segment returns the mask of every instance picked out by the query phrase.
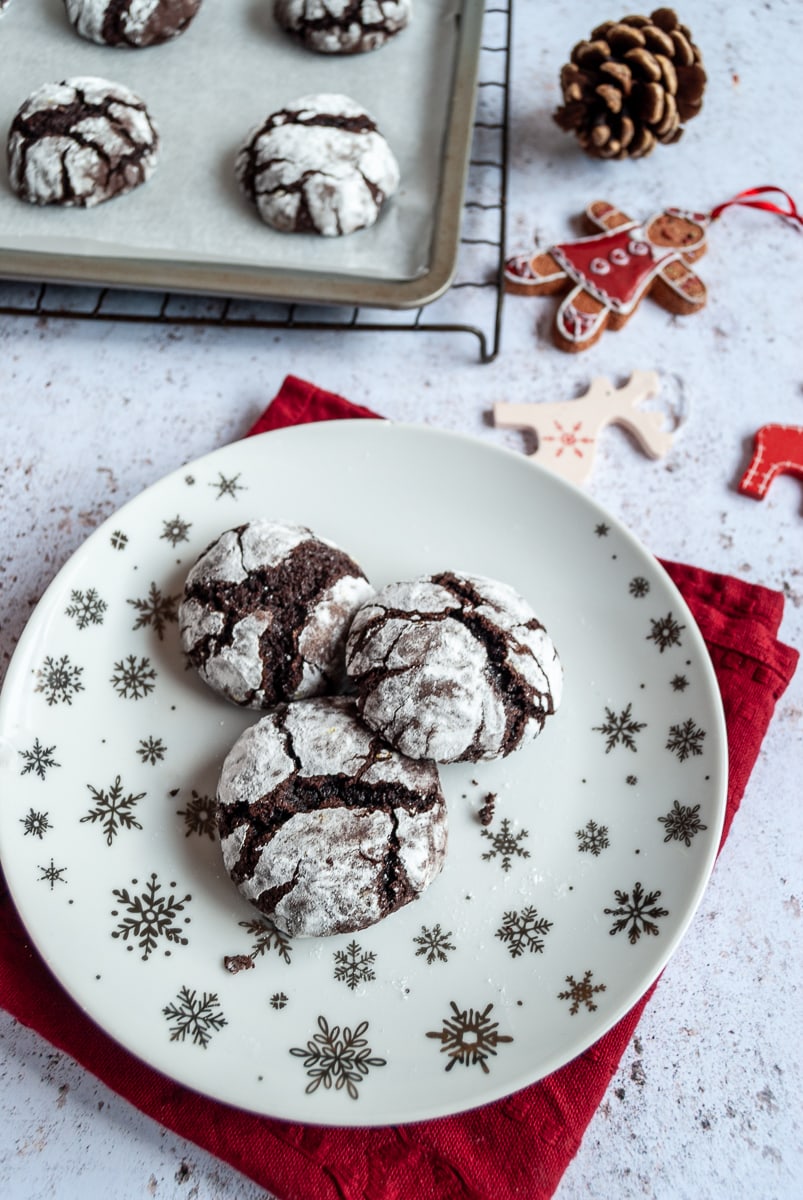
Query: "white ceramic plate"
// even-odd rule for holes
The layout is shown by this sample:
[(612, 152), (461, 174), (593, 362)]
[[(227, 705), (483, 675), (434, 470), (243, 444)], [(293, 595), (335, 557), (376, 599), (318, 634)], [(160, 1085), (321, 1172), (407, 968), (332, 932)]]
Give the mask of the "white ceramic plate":
[[(724, 814), (726, 743), (718, 690), (702, 639), (683, 601), (663, 570), (626, 530), (583, 494), (515, 454), (452, 434), (363, 420), (308, 425), (238, 442), (180, 470), (140, 495), (95, 533), (61, 571), (34, 613), (15, 653), (0, 703), (0, 853), (16, 905), (42, 956), (73, 997), (110, 1035), (163, 1073), (203, 1093), (257, 1112), (305, 1122), (362, 1125), (404, 1122), (460, 1111), (513, 1092), (569, 1061), (606, 1031), (641, 995), (662, 969), (695, 912), (714, 860)], [(220, 763), (237, 734), (257, 716), (225, 704), (183, 667), (174, 617), (185, 573), (200, 551), (221, 531), (263, 514), (305, 523), (353, 553), (376, 584), (449, 567), (501, 578), (525, 595), (549, 628), (565, 664), (564, 704), (534, 744), (503, 761), (442, 769), (450, 817), (450, 848), (445, 870), (420, 901), (355, 936), (285, 942), (241, 899), (222, 868), (208, 821)], [(477, 814), (489, 792), (497, 796), (492, 824), (483, 826)], [(230, 974), (222, 960), (251, 954), (254, 968)]]

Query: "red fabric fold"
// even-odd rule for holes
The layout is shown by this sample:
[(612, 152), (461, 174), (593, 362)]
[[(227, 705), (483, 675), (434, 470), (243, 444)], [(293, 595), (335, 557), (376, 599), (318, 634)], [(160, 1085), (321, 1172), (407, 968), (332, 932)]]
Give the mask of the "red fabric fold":
[[(544, 1080), (501, 1101), (459, 1116), (394, 1128), (336, 1129), (287, 1123), (248, 1114), (188, 1091), (139, 1061), (101, 1031), (61, 989), (29, 943), (6, 890), (0, 897), (0, 1005), (157, 1121), (242, 1171), (282, 1200), (411, 1200), (545, 1200), (552, 1196), (630, 1040), (656, 984), (622, 1020), (585, 1053)], [(682, 564), (662, 564), (687, 601), (708, 646), (723, 698), (730, 759), (724, 840), (739, 805), (776, 704), (792, 677), (799, 655), (776, 640), (783, 610), (783, 596), (768, 589)], [(275, 400), (251, 430), (252, 434), (301, 422), (378, 415), (295, 377), (288, 377)]]

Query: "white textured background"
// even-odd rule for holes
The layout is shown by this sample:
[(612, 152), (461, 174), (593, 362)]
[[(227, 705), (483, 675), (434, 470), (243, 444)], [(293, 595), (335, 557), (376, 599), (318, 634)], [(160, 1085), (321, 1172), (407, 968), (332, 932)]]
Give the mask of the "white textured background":
[[(589, 490), (657, 553), (741, 576), (783, 591), (787, 599), (782, 639), (803, 648), (803, 490), (789, 477), (778, 478), (762, 503), (736, 492), (756, 428), (769, 421), (803, 425), (800, 349), (803, 235), (775, 217), (732, 209), (710, 230), (710, 251), (698, 267), (711, 292), (707, 310), (693, 318), (673, 319), (648, 302), (622, 333), (609, 334), (585, 356), (561, 355), (548, 340), (554, 301), (510, 297), (506, 304), (501, 357), (491, 366), (478, 366), (471, 338), (445, 335), (194, 332), (0, 317), (0, 409), (3, 431), (0, 575), (0, 653), (5, 664), (36, 600), (53, 575), (99, 521), (173, 467), (244, 433), (290, 371), (399, 419), (455, 429), (517, 447), (520, 435), (492, 431), (486, 415), (495, 400), (555, 400), (577, 396), (597, 373), (622, 382), (634, 367), (660, 371), (664, 396), (688, 409), (688, 421), (668, 458), (651, 463), (618, 428), (605, 432)], [(670, 965), (573, 1163), (559, 1186), (558, 1199), (794, 1200), (803, 1193), (801, 929), (803, 670), (779, 705), (742, 806), (699, 913)], [(587, 0), (519, 0), (516, 10), (509, 213), (511, 251), (568, 237), (586, 201), (604, 195), (637, 216), (668, 204), (708, 208), (744, 187), (772, 182), (785, 186), (803, 203), (800, 115), (803, 106), (803, 11), (798, 0), (690, 4), (680, 10), (704, 50), (710, 78), (705, 107), (680, 143), (636, 164), (587, 161), (550, 122), (559, 68), (571, 45), (616, 8)], [(0, 1195), (11, 1198), (115, 1196), (116, 1200), (251, 1200), (264, 1194), (249, 1181), (143, 1117), (42, 1040), (0, 1013)]]

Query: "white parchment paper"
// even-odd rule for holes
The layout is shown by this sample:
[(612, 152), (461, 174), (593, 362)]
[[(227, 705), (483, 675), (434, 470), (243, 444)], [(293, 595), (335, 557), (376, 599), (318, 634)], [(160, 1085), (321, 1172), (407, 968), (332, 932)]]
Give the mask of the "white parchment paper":
[[(5, 164), (0, 171), (0, 249), (54, 252), (86, 257), (152, 258), (335, 273), (390, 280), (414, 279), (426, 273), (431, 255), (435, 209), (443, 168), (443, 139), (448, 117), (456, 48), (456, 23), (461, 0), (417, 0), (411, 24), (379, 50), (354, 56), (323, 56), (304, 48), (274, 25), (271, 0), (205, 0), (190, 29), (170, 43), (141, 50), (97, 46), (80, 38), (66, 18), (63, 0), (21, 0), (8, 8), (0, 25), (0, 135), (4, 144), (12, 117), (26, 97), (45, 81), (93, 74), (128, 85), (144, 99), (163, 139), (160, 160), (152, 180), (128, 195), (89, 210), (41, 208), (23, 203), (10, 190)], [(351, 96), (374, 116), (401, 164), (401, 186), (374, 227), (340, 239), (280, 233), (264, 225), (238, 189), (232, 168), (236, 150), (252, 128), (271, 112), (306, 94), (338, 92)]]

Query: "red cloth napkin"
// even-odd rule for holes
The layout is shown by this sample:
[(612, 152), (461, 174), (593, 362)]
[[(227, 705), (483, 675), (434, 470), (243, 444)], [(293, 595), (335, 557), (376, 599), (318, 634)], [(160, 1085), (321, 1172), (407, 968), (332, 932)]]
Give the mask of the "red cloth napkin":
[[(188, 1091), (146, 1066), (98, 1029), (60, 988), (29, 943), (5, 888), (0, 899), (0, 1003), (22, 1023), (31, 1026), (149, 1116), (239, 1169), (282, 1200), (508, 1200), (547, 1200), (554, 1192), (630, 1040), (653, 989), (620, 1022), (585, 1053), (544, 1080), (503, 1100), (459, 1116), (399, 1127), (368, 1129), (338, 1129), (285, 1123), (248, 1114)], [(798, 654), (777, 641), (784, 597), (765, 588), (684, 565), (663, 564), (689, 604), (706, 641), (722, 693), (727, 726), (730, 769), (724, 839), (737, 810), (775, 706), (794, 673)], [(293, 423), (377, 414), (290, 376), (251, 434)]]

